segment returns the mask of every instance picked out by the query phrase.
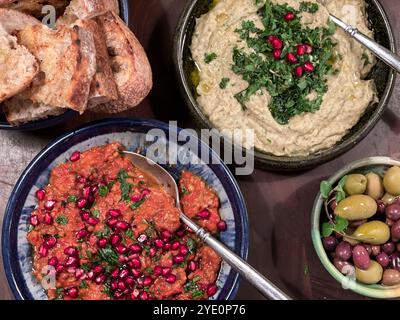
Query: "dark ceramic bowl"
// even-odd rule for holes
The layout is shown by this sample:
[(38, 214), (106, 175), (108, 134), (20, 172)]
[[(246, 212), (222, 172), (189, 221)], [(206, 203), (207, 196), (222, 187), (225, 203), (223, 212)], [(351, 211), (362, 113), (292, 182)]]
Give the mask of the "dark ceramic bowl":
[[(8, 203), (3, 221), (2, 242), (3, 261), (9, 285), (16, 299), (42, 300), (47, 298), (43, 289), (32, 275), (32, 251), (26, 237), (29, 226), (29, 218), (36, 205), (35, 194), (36, 190), (48, 184), (49, 174), (52, 168), (68, 159), (73, 151), (83, 151), (101, 145), (116, 141), (120, 142), (131, 151), (141, 150), (144, 155), (151, 144), (146, 138), (160, 137), (160, 133), (165, 135), (164, 143), (185, 156), (185, 161), (178, 160), (176, 164), (164, 167), (177, 179), (183, 170), (190, 171), (204, 179), (218, 194), (220, 201), (220, 214), (227, 223), (228, 227), (226, 232), (221, 233), (221, 241), (243, 258), (247, 258), (249, 240), (248, 219), (245, 203), (240, 190), (232, 174), (218, 156), (204, 143), (199, 140), (189, 132), (185, 132), (185, 136), (190, 137), (191, 144), (180, 142), (173, 140), (183, 130), (158, 121), (154, 121), (116, 118), (98, 121), (66, 134), (48, 145), (29, 165), (15, 186)], [(234, 299), (239, 285), (238, 275), (227, 263), (223, 263), (217, 280), (219, 290), (213, 299)], [(208, 154), (210, 161), (206, 164), (198, 159), (192, 150), (204, 150), (204, 154)], [(168, 152), (157, 156), (162, 158), (163, 163), (167, 163)]]
[[(70, 119), (77, 115), (77, 112), (70, 110), (66, 110), (63, 114), (32, 122), (27, 123), (20, 126), (11, 126), (7, 121), (4, 115), (0, 111), (0, 130), (28, 131), (33, 131), (46, 128), (55, 126), (61, 123), (65, 122)], [(128, 25), (129, 21), (129, 0), (119, 0), (120, 10), (120, 16)]]
[[(305, 157), (280, 157), (255, 150), (255, 159), (257, 167), (277, 171), (291, 171), (308, 169), (333, 159), (352, 148), (364, 138), (372, 129), (381, 117), (387, 106), (395, 84), (395, 72), (379, 60), (367, 78), (374, 80), (378, 91), (379, 103), (371, 104), (359, 121), (341, 141), (331, 148)], [(197, 18), (209, 11), (212, 0), (196, 0), (188, 2), (179, 21), (174, 40), (174, 62), (182, 94), (197, 125), (201, 128), (213, 128), (212, 123), (197, 104), (195, 96), (195, 89), (190, 79), (190, 75), (195, 67), (191, 56), (190, 45)], [(375, 40), (395, 53), (395, 44), (393, 32), (386, 14), (378, 0), (365, 0), (367, 4), (367, 11), (371, 27), (375, 33)]]

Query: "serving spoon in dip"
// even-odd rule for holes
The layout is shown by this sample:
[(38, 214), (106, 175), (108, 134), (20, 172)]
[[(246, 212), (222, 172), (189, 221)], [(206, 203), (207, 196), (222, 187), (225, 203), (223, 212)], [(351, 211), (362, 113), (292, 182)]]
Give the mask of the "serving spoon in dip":
[[(290, 300), (292, 299), (240, 257), (233, 252), (227, 247), (215, 238), (208, 232), (199, 226), (181, 211), (180, 216), (181, 221), (193, 231), (199, 238), (216, 252), (220, 257), (254, 286), (266, 297), (275, 300)], [(150, 159), (142, 155), (132, 152), (124, 151), (125, 156), (137, 167), (145, 172), (162, 186), (168, 194), (174, 198), (176, 202), (176, 206), (180, 209), (181, 208), (180, 203), (179, 190), (175, 179), (162, 167)]]
[(400, 56), (399, 56), (376, 42), (372, 39), (360, 32), (357, 28), (350, 25), (339, 19), (333, 15), (330, 15), (331, 21), (341, 28), (347, 33), (369, 50), (378, 58), (384, 62), (393, 69), (399, 73), (400, 73)]

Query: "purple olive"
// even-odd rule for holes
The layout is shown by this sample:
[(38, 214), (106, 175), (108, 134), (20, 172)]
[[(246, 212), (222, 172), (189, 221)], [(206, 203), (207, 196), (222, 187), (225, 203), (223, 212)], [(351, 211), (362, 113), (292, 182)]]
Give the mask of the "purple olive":
[(388, 218), (387, 217), (385, 222), (390, 228), (393, 224), (394, 226), (395, 221), (392, 220)]
[(390, 261), (390, 259), (388, 255), (385, 253), (383, 252), (378, 255), (377, 254), (376, 261), (384, 268), (385, 268), (389, 265)]
[(340, 260), (345, 261), (347, 261), (352, 255), (352, 251), (350, 243), (349, 243), (346, 241), (341, 241), (337, 246), (335, 252), (335, 257)]
[(381, 214), (385, 214), (386, 210), (386, 204), (381, 200), (377, 200), (378, 209), (378, 213)]
[(366, 249), (363, 245), (356, 245), (353, 250), (352, 253), (353, 260), (356, 267), (363, 270), (367, 270), (370, 264), (370, 258), (368, 253)]
[(372, 254), (373, 256), (377, 256), (381, 251), (381, 249), (379, 245), (372, 245), (371, 248)]
[(397, 221), (391, 228), (391, 232), (392, 238), (399, 239), (400, 239), (400, 221)]
[(394, 243), (393, 242), (389, 242), (382, 245), (382, 251), (389, 255), (390, 255), (395, 251), (395, 247), (396, 247)]
[(338, 243), (338, 241), (335, 236), (330, 236), (322, 239), (323, 245), (326, 251), (334, 251)]
[(387, 218), (392, 219), (390, 220), (396, 221), (400, 219), (400, 204), (398, 203), (394, 203), (387, 206), (386, 210), (386, 214)]
[(390, 257), (390, 267), (395, 270), (400, 271), (400, 256), (399, 252), (394, 252)]
[(372, 254), (372, 250), (371, 245), (367, 244), (363, 244), (363, 246), (364, 246), (368, 253), (368, 255), (371, 255)]
[(348, 261), (343, 261), (338, 259), (334, 259), (333, 262), (335, 267), (342, 273), (344, 273), (343, 270), (343, 268), (347, 266), (351, 266), (352, 264)]

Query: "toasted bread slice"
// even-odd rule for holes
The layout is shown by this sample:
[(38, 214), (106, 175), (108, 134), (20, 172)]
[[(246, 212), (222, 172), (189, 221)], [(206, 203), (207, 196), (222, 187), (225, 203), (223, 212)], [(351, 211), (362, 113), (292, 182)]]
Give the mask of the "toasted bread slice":
[(29, 100), (19, 99), (18, 97), (14, 97), (9, 100), (5, 101), (3, 105), (3, 110), (5, 114), (7, 121), (13, 126), (19, 126), (26, 123), (38, 120), (47, 118), (51, 116), (55, 116), (63, 114), (67, 110), (60, 108), (54, 108), (45, 104), (33, 103)]
[(0, 75), (1, 73), (0, 82), (0, 102), (1, 102), (19, 93), (29, 86), (38, 72), (39, 68), (38, 60), (24, 47), (17, 43), (17, 38), (10, 35), (0, 24)]
[(92, 33), (96, 51), (96, 71), (91, 86), (88, 105), (88, 110), (100, 104), (109, 102), (118, 98), (118, 94), (116, 85), (111, 67), (106, 45), (104, 35), (98, 25), (94, 20), (79, 20), (78, 25)]
[(61, 15), (64, 11), (69, 2), (68, 0), (9, 0), (0, 0), (0, 7), (3, 8), (13, 9), (33, 16), (38, 17), (42, 17), (43, 15), (42, 10), (44, 5), (49, 5), (54, 6), (58, 15)]
[(68, 27), (63, 27), (55, 31), (43, 25), (35, 25), (24, 29), (18, 33), (18, 37), (19, 43), (27, 47), (30, 52), (40, 61), (40, 72), (31, 85), (24, 94), (32, 101), (36, 103), (43, 104), (56, 108), (69, 108), (82, 113), (86, 110), (92, 80), (96, 70), (96, 61), (95, 57), (96, 53), (92, 34), (83, 28), (78, 26)]
[(117, 86), (119, 96), (117, 101), (113, 101), (107, 104), (96, 107), (96, 111), (111, 113), (118, 113), (137, 106), (149, 93), (153, 85), (152, 78), (152, 71), (146, 54), (143, 48), (135, 36), (118, 15), (112, 12), (109, 12), (104, 15), (98, 17), (97, 20), (99, 24), (103, 29), (114, 75)]
[(21, 12), (12, 9), (8, 9), (0, 8), (0, 23), (9, 34), (14, 34), (19, 31), (29, 26), (34, 25), (38, 25), (42, 23), (35, 18), (31, 16)]

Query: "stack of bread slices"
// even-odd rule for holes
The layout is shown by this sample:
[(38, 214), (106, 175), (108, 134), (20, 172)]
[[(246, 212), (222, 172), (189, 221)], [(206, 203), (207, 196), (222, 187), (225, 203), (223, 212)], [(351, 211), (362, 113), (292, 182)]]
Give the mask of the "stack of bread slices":
[[(152, 87), (152, 74), (150, 65), (142, 46), (132, 32), (119, 16), (118, 0), (74, 0), (70, 1), (60, 0), (43, 1), (37, 0), (0, 0), (0, 102), (8, 122), (15, 126), (63, 113), (67, 108), (82, 113), (87, 110), (114, 113), (122, 112), (138, 105), (148, 94)], [(44, 2), (53, 6), (57, 11), (63, 13), (57, 20), (56, 27), (52, 29), (34, 17), (40, 10)]]

